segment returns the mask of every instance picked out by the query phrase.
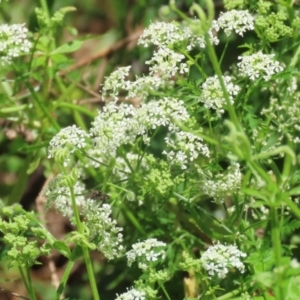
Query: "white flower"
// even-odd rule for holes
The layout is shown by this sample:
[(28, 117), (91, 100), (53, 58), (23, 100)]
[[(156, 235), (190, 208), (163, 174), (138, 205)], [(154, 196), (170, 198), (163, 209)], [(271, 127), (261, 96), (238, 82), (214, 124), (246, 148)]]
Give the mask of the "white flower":
[(234, 268), (238, 269), (242, 273), (244, 273), (245, 267), (241, 259), (247, 256), (242, 252), (234, 245), (224, 245), (217, 243), (206, 250), (202, 255), (200, 259), (203, 267), (208, 273), (210, 277), (216, 276), (221, 279), (225, 278), (230, 269)]
[[(238, 163), (234, 163), (230, 166), (229, 166), (225, 173), (221, 173), (216, 175), (213, 179), (204, 179), (201, 185), (204, 193), (208, 195), (214, 199), (218, 203), (222, 203), (226, 196), (230, 195), (238, 191), (241, 187), (242, 175), (240, 171), (240, 167)], [(200, 173), (205, 176), (203, 172), (199, 170)], [(212, 173), (208, 176), (212, 178)]]
[(117, 294), (117, 296), (116, 300), (146, 300), (146, 293), (144, 291), (140, 291), (136, 289), (132, 288), (131, 289), (124, 293), (120, 295)]
[(85, 224), (89, 230), (89, 235), (92, 242), (96, 244), (97, 249), (105, 255), (109, 259), (113, 259), (122, 255), (124, 250), (122, 245), (123, 241), (123, 236), (122, 234), (123, 228), (117, 226), (117, 222), (111, 218), (112, 210), (110, 205), (106, 203), (102, 204), (93, 199), (89, 199), (82, 205), (82, 209), (81, 213), (84, 219)]
[(175, 138), (166, 137), (165, 139), (168, 149), (173, 149), (162, 153), (167, 155), (167, 159), (169, 160), (171, 164), (179, 164), (182, 169), (186, 169), (188, 163), (193, 161), (198, 158), (199, 154), (201, 154), (204, 156), (209, 157), (210, 153), (209, 149), (203, 142), (201, 138), (193, 134), (188, 132), (179, 131), (175, 133)]
[[(223, 108), (226, 104), (226, 100), (219, 80), (217, 75), (212, 77), (208, 77), (205, 82), (201, 86), (203, 90), (200, 99), (199, 97), (199, 102), (204, 103), (204, 106), (209, 109), (211, 108), (215, 110), (218, 116), (224, 113), (224, 109)], [(231, 103), (235, 102), (234, 101), (234, 96), (236, 96), (240, 90), (239, 86), (232, 83), (232, 78), (229, 76), (223, 76), (223, 78)]]
[(166, 79), (170, 78), (176, 75), (177, 73), (184, 74), (188, 73), (189, 69), (186, 63), (182, 62), (185, 58), (184, 54), (179, 54), (168, 48), (160, 47), (152, 56), (151, 60), (145, 62), (150, 65), (150, 75), (159, 75)]
[(164, 126), (168, 127), (170, 131), (174, 131), (176, 126), (174, 125), (173, 120), (184, 122), (189, 118), (189, 116), (185, 108), (183, 101), (179, 101), (171, 98), (164, 98), (158, 101), (153, 101), (148, 103), (142, 104), (137, 108), (130, 104), (123, 103), (119, 105), (112, 102), (108, 103), (98, 115), (95, 119), (90, 130), (90, 135), (99, 151), (103, 153), (103, 156), (112, 157), (116, 156), (117, 149), (122, 145), (129, 145), (134, 143), (137, 137), (141, 136), (146, 144), (149, 144), (150, 140), (148, 133), (157, 128), (157, 127)]
[(155, 92), (161, 88), (167, 87), (171, 87), (173, 85), (173, 81), (172, 81), (167, 78), (161, 76), (157, 76), (151, 75), (152, 76), (148, 76), (136, 77), (134, 82), (130, 82), (127, 92), (128, 90), (128, 96), (127, 94), (126, 99), (138, 97), (146, 98), (151, 92)]
[(259, 52), (246, 56), (239, 56), (238, 59), (242, 61), (238, 65), (240, 71), (242, 76), (249, 77), (251, 81), (263, 77), (267, 81), (275, 74), (284, 70), (284, 66), (277, 61), (274, 60), (274, 54), (263, 54), (260, 50)]
[(103, 98), (110, 96), (114, 98), (112, 99), (118, 100), (118, 97), (120, 90), (128, 90), (130, 87), (130, 81), (126, 80), (124, 80), (128, 77), (131, 66), (126, 66), (128, 67), (120, 67), (115, 71), (110, 74), (106, 79), (103, 86), (102, 92)]
[(0, 60), (2, 65), (11, 64), (12, 58), (20, 56), (23, 53), (29, 53), (30, 49), (32, 45), (27, 38), (28, 29), (25, 28), (25, 24), (16, 24), (10, 25), (4, 24), (0, 26)]
[[(176, 44), (182, 44), (184, 41), (187, 45), (188, 52), (198, 45), (201, 48), (205, 48), (206, 45), (204, 37), (194, 33), (192, 29), (186, 24), (179, 24), (175, 22), (170, 23), (160, 22), (155, 23), (151, 23), (149, 27), (145, 29), (138, 42), (138, 44), (141, 44), (147, 47), (151, 44), (155, 45), (160, 48), (172, 47)], [(212, 30), (210, 30), (209, 35), (212, 43), (216, 45), (220, 42), (217, 37), (213, 35)], [(198, 26), (201, 27), (200, 20), (192, 20), (192, 27), (195, 28)]]
[(143, 45), (147, 48), (149, 44), (152, 44), (161, 47), (166, 47), (185, 40), (187, 36), (182, 34), (182, 32), (178, 24), (174, 22), (173, 23), (157, 22), (155, 23), (151, 23), (149, 27), (145, 29), (143, 33), (140, 37), (138, 43)]
[(88, 137), (87, 133), (74, 125), (64, 128), (57, 133), (51, 140), (48, 147), (48, 158), (55, 158), (56, 156), (60, 156), (60, 160), (63, 161), (64, 166), (67, 166), (70, 160), (70, 154), (74, 153), (78, 149), (84, 149), (87, 145), (86, 141)]
[(254, 17), (246, 10), (231, 10), (227, 12), (224, 12), (226, 13), (221, 12), (220, 16), (217, 20), (213, 21), (213, 26), (215, 30), (219, 31), (220, 28), (224, 30), (226, 35), (228, 36), (234, 31), (238, 34), (242, 36), (247, 30), (254, 30)]
[(128, 262), (128, 266), (131, 266), (134, 261), (138, 261), (140, 265), (137, 265), (145, 271), (148, 267), (149, 263), (157, 261), (159, 258), (164, 259), (165, 257), (165, 251), (163, 248), (167, 245), (163, 242), (157, 241), (157, 239), (153, 238), (149, 238), (151, 239), (148, 239), (143, 242), (139, 242), (135, 244), (132, 245), (132, 250), (128, 251), (126, 254)]

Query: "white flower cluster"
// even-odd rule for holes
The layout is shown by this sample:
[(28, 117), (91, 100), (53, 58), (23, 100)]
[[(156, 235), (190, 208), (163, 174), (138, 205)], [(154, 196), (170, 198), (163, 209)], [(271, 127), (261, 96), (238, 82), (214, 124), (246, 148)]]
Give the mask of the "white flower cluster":
[(84, 219), (84, 223), (90, 231), (90, 235), (91, 241), (95, 243), (98, 250), (104, 254), (108, 259), (113, 259), (122, 255), (124, 250), (122, 245), (123, 241), (123, 237), (122, 233), (123, 228), (117, 226), (117, 222), (111, 218), (112, 210), (110, 205), (106, 203), (102, 204), (92, 199), (88, 199), (82, 207), (82, 215)]
[(183, 122), (190, 118), (184, 106), (183, 101), (179, 101), (175, 99), (168, 98), (164, 98), (161, 100), (140, 105), (140, 107), (136, 108), (132, 105), (123, 103), (120, 106), (113, 102), (108, 103), (95, 119), (90, 130), (90, 134), (96, 146), (103, 155), (108, 157), (115, 156), (118, 147), (122, 145), (134, 143), (138, 136), (142, 136), (144, 142), (148, 144), (150, 140), (147, 132), (155, 129), (160, 126), (167, 126), (171, 132), (175, 130), (175, 126), (172, 121), (172, 119)]
[[(54, 202), (54, 204), (56, 209), (61, 212), (63, 216), (67, 216), (70, 220), (73, 216), (73, 211), (72, 206), (70, 189), (67, 184), (63, 175), (59, 174), (52, 180), (50, 182), (43, 193), (46, 198), (46, 206), (48, 210)], [(75, 196), (75, 201), (78, 206), (84, 205), (85, 201), (84, 193), (85, 191), (85, 186), (81, 181), (77, 181), (73, 187)]]
[(146, 293), (144, 291), (140, 291), (134, 288), (131, 288), (131, 289), (124, 293), (120, 295), (117, 294), (117, 296), (116, 300), (146, 300)]
[(104, 98), (109, 96), (114, 97), (112, 98), (116, 100), (118, 99), (119, 91), (122, 90), (129, 90), (130, 88), (130, 81), (126, 79), (129, 75), (129, 73), (131, 66), (126, 66), (128, 67), (120, 67), (109, 75), (106, 79), (102, 89), (102, 95)]
[(226, 35), (229, 36), (233, 31), (242, 36), (248, 30), (254, 30), (254, 17), (246, 10), (231, 10), (227, 12), (223, 13), (222, 11), (218, 19), (213, 21), (213, 28), (217, 31), (221, 30), (219, 28), (223, 29)]
[(182, 30), (180, 28), (179, 24), (174, 22), (170, 23), (160, 22), (151, 23), (149, 27), (144, 30), (143, 34), (139, 37), (138, 43), (147, 47), (151, 44), (155, 45), (159, 47), (165, 47), (172, 46), (177, 43), (186, 40), (187, 36), (182, 34)]
[(151, 76), (156, 75), (166, 80), (174, 76), (178, 73), (183, 74), (188, 74), (189, 69), (186, 63), (182, 62), (186, 57), (182, 54), (177, 53), (169, 48), (159, 48), (153, 55), (149, 61), (146, 61), (146, 64), (150, 65), (149, 72)]
[[(205, 42), (204, 37), (194, 34), (190, 27), (189, 28), (187, 24), (182, 26), (178, 23), (174, 22), (170, 23), (160, 22), (152, 23), (149, 27), (145, 29), (143, 33), (139, 39), (138, 44), (141, 44), (147, 47), (151, 44), (158, 46), (160, 48), (173, 47), (175, 44), (185, 42), (187, 43), (187, 50), (191, 51), (190, 50), (196, 46), (198, 46), (201, 48), (205, 48)], [(210, 39), (213, 44), (218, 44), (219, 40), (213, 36), (212, 31), (209, 31)], [(201, 25), (199, 20), (192, 20), (193, 24), (192, 27), (200, 27)]]
[[(208, 179), (203, 181), (202, 186), (203, 192), (211, 197), (218, 203), (223, 203), (225, 197), (232, 194), (236, 192), (240, 189), (241, 185), (242, 177), (239, 164), (234, 162), (231, 166), (229, 166), (225, 173), (221, 173), (214, 176), (209, 172), (209, 177), (214, 179)], [(201, 172), (203, 171), (199, 170), (201, 174)]]
[(249, 77), (251, 81), (263, 77), (267, 81), (274, 75), (279, 72), (283, 71), (284, 67), (282, 64), (274, 60), (275, 54), (265, 54), (260, 51), (251, 55), (243, 56), (239, 56), (238, 59), (242, 61), (238, 63), (239, 70), (242, 76)]
[(199, 154), (209, 157), (210, 153), (209, 149), (204, 143), (203, 145), (203, 140), (199, 137), (191, 133), (187, 132), (180, 131), (175, 133), (175, 138), (167, 137), (165, 139), (167, 146), (173, 150), (167, 151), (163, 151), (163, 154), (167, 155), (167, 159), (169, 160), (171, 164), (179, 164), (183, 170), (187, 168), (188, 163), (193, 161), (198, 158)]
[[(209, 76), (206, 80), (201, 86), (203, 90), (200, 99), (199, 97), (199, 102), (204, 103), (204, 106), (209, 109), (211, 108), (216, 110), (216, 114), (220, 117), (224, 112), (223, 106), (226, 105), (226, 100), (219, 80), (217, 75), (214, 76), (210, 77)], [(232, 83), (232, 77), (228, 76), (223, 76), (223, 78), (231, 103), (235, 102), (234, 101), (234, 96), (236, 96), (240, 90), (240, 87)]]
[[(145, 30), (139, 39), (138, 43), (147, 47), (151, 44), (155, 45), (158, 49), (154, 53), (151, 59), (145, 62), (149, 67), (149, 76), (136, 76), (135, 81), (131, 82), (127, 78), (129, 75), (130, 66), (126, 67), (122, 67), (112, 73), (105, 80), (102, 90), (102, 94), (104, 98), (111, 97), (116, 101), (118, 99), (120, 91), (127, 91), (126, 99), (138, 97), (146, 97), (151, 93), (156, 91), (163, 87), (168, 87), (172, 86), (174, 82), (173, 78), (178, 74), (186, 74), (190, 71), (188, 65), (185, 61), (185, 54), (174, 52), (174, 45), (179, 43), (185, 43), (188, 51), (192, 50), (195, 47), (205, 48), (205, 42), (204, 37), (193, 33), (192, 29), (186, 25), (181, 25), (175, 22), (170, 23), (159, 22), (153, 23)], [(209, 32), (210, 39), (213, 44), (219, 44), (218, 38), (214, 35), (212, 29)], [(200, 20), (193, 20), (193, 27), (201, 26)]]
[(32, 45), (27, 38), (28, 29), (25, 26), (25, 24), (15, 24), (11, 25), (3, 24), (0, 27), (0, 56), (1, 64), (4, 65), (11, 64), (12, 58), (20, 56), (23, 53), (29, 53), (30, 49)]
[(151, 239), (148, 239), (143, 242), (139, 242), (132, 245), (132, 250), (128, 251), (126, 254), (128, 262), (128, 266), (130, 267), (135, 260), (139, 261), (138, 267), (143, 270), (147, 270), (148, 266), (148, 264), (157, 261), (161, 256), (161, 259), (165, 259), (165, 251), (163, 248), (167, 245), (163, 242), (161, 242), (154, 238), (149, 238)]
[(64, 166), (67, 166), (70, 160), (70, 153), (74, 153), (78, 149), (82, 149), (86, 147), (87, 143), (86, 143), (88, 136), (86, 132), (79, 128), (74, 125), (64, 128), (57, 133), (51, 140), (48, 147), (48, 158), (58, 158), (58, 155), (60, 160), (64, 162)]
[(242, 274), (245, 270), (245, 266), (241, 260), (241, 259), (246, 257), (246, 254), (242, 252), (234, 245), (224, 245), (217, 243), (206, 250), (202, 255), (200, 259), (203, 267), (208, 273), (210, 277), (216, 276), (221, 279), (225, 278), (231, 268), (237, 268)]

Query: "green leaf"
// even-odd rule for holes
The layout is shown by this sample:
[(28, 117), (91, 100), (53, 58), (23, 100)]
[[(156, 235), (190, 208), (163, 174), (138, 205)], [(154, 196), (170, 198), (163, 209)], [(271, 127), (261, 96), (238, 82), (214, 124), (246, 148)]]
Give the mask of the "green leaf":
[(40, 163), (41, 157), (38, 157), (34, 159), (30, 164), (27, 170), (27, 174), (29, 175), (33, 173), (38, 167)]
[(53, 247), (63, 255), (68, 258), (70, 258), (72, 254), (71, 253), (71, 252), (69, 248), (65, 243), (66, 242), (60, 241), (56, 241), (53, 243)]
[(291, 189), (288, 193), (288, 195), (292, 196), (295, 195), (299, 195), (300, 193), (300, 186), (296, 187), (295, 187)]
[(83, 42), (83, 41), (76, 40), (65, 44), (64, 44), (53, 51), (52, 52), (51, 54), (64, 53), (68, 53), (73, 52), (79, 49), (81, 46)]

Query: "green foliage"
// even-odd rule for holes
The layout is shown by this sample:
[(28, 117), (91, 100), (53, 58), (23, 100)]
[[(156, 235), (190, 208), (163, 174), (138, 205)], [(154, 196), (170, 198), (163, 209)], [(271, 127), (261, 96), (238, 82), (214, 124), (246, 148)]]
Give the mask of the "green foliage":
[[(66, 25), (77, 17), (66, 13), (85, 8), (93, 9), (92, 2), (64, 7), (56, 0), (51, 8), (45, 0), (34, 11), (39, 26), (28, 32), (24, 24), (0, 27), (1, 56), (0, 113), (5, 129), (0, 135), (0, 144), (8, 152), (0, 161), (2, 173), (13, 172), (19, 177), (10, 186), (4, 185), (0, 210), (1, 258), (8, 267), (16, 267), (31, 299), (36, 299), (29, 268), (36, 264), (40, 255), (49, 255), (53, 248), (69, 260), (55, 294), (57, 300), (65, 293), (72, 268), (77, 260), (84, 261), (92, 294), (87, 296), (81, 285), (76, 292), (80, 298), (103, 299), (271, 299), (296, 299), (299, 292), (298, 283), (300, 273), (298, 247), (300, 221), (299, 196), (300, 192), (299, 157), (300, 104), (299, 79), (299, 8), (291, 1), (224, 1), (225, 10), (218, 16), (214, 1), (170, 1), (169, 6), (159, 1), (138, 1), (134, 7), (118, 0), (106, 3), (109, 11), (107, 18), (119, 29), (89, 41), (89, 36), (76, 36), (75, 30)], [(34, 215), (17, 204), (23, 195), (29, 175), (41, 169), (45, 176), (56, 175), (41, 193), (46, 199), (45, 208), (59, 210), (72, 223), (72, 230), (63, 240), (56, 240)], [(115, 44), (116, 38), (152, 19), (139, 39), (137, 47), (130, 53), (118, 48), (124, 41)], [(101, 106), (89, 103), (100, 98), (93, 90), (102, 80), (97, 72), (109, 62), (101, 88)], [(107, 258), (100, 263), (89, 254), (91, 250), (100, 252)], [(2, 4), (4, 18), (10, 3)], [(156, 22), (154, 15), (160, 16), (165, 22)], [(97, 277), (102, 279), (98, 292)], [(181, 275), (183, 270), (187, 275), (184, 281)], [(143, 22), (138, 21), (143, 11)], [(129, 35), (125, 41), (133, 41)], [(76, 62), (79, 53), (83, 57)]]

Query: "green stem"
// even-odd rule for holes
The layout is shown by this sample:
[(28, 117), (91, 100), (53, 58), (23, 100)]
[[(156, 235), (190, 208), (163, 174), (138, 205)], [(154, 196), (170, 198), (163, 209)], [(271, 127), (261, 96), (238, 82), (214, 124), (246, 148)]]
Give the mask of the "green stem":
[(95, 118), (97, 114), (97, 113), (94, 112), (82, 106), (77, 105), (72, 103), (64, 102), (54, 102), (54, 107), (62, 107), (69, 108), (76, 111), (81, 112), (92, 118)]
[(48, 20), (50, 19), (50, 15), (48, 7), (47, 2), (46, 0), (40, 0), (40, 4), (44, 12), (45, 13)]
[(207, 47), (209, 57), (214, 69), (214, 70), (218, 77), (226, 102), (227, 106), (227, 110), (229, 114), (230, 118), (230, 119), (239, 130), (242, 130), (241, 126), (239, 122), (234, 108), (232, 104), (231, 103), (223, 78), (222, 73), (217, 56), (216, 55), (215, 50), (213, 46), (210, 41), (209, 35), (205, 33), (205, 39)]
[(165, 295), (168, 300), (172, 300), (171, 299), (163, 284), (161, 283), (159, 283), (160, 288), (162, 289)]
[(44, 105), (38, 94), (36, 93), (30, 84), (31, 83), (25, 82), (26, 85), (30, 92), (33, 97), (33, 98), (45, 115), (54, 128), (58, 131), (60, 130), (60, 127), (57, 122), (53, 119), (48, 110)]
[(289, 65), (289, 67), (295, 67), (299, 59), (300, 53), (300, 47), (299, 45)]
[(207, 76), (195, 59), (194, 60), (190, 54), (189, 56), (189, 53), (185, 51), (181, 51), (196, 67), (200, 73), (203, 77), (204, 79), (208, 77)]
[(26, 279), (26, 277), (23, 271), (22, 267), (18, 267), (18, 268), (21, 278), (26, 290), (30, 296), (30, 289), (28, 283)]
[(59, 300), (64, 290), (68, 279), (70, 275), (70, 274), (75, 262), (71, 260), (69, 260), (63, 274), (62, 279), (61, 277), (61, 282), (56, 292), (55, 300)]
[(239, 295), (241, 292), (241, 290), (239, 289), (232, 291), (224, 295), (217, 298), (219, 300), (227, 300), (231, 299), (235, 296)]
[[(275, 264), (277, 268), (280, 268), (281, 264), (282, 257), (281, 256), (281, 239), (280, 235), (279, 222), (277, 208), (272, 206), (270, 208), (270, 213), (272, 229), (271, 235), (272, 233), (272, 241), (274, 253), (275, 260)], [(275, 289), (277, 296), (276, 294), (276, 299), (280, 300), (284, 300), (285, 299), (284, 294), (284, 290), (280, 283)]]
[(35, 300), (36, 299), (34, 290), (32, 284), (30, 270), (29, 268), (26, 268), (26, 272), (28, 280), (28, 282), (30, 290), (30, 296), (31, 300)]
[[(93, 297), (93, 300), (100, 300), (100, 296), (99, 295), (95, 278), (91, 260), (90, 257), (88, 248), (84, 246), (82, 246), (83, 254), (85, 261), (86, 266), (90, 285)], [(75, 195), (73, 186), (70, 186), (71, 199), (72, 203), (73, 212), (75, 217), (75, 221), (78, 231), (80, 234), (84, 234), (84, 231), (83, 226), (81, 222), (78, 209), (76, 203)]]
[(35, 294), (31, 283), (31, 277), (29, 272), (29, 268), (26, 268), (26, 274), (24, 274), (22, 267), (19, 267), (18, 269), (24, 285), (29, 295), (31, 300), (36, 300)]

